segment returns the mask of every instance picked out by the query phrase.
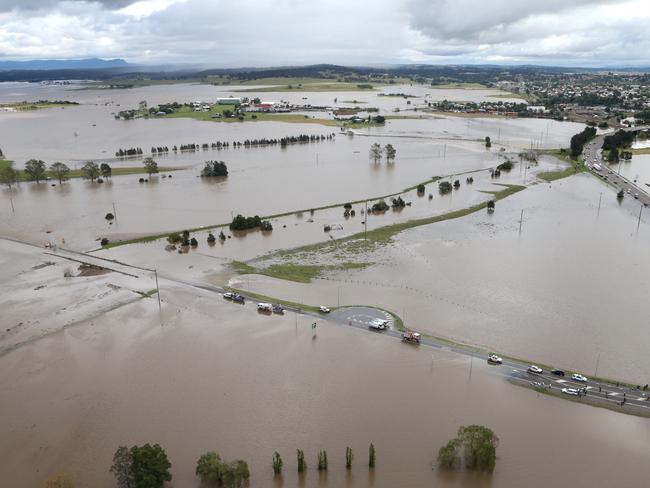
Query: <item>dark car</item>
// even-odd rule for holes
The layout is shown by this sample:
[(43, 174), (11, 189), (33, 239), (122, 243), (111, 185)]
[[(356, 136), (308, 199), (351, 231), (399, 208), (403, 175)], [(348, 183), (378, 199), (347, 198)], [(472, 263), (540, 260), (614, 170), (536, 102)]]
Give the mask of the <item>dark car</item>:
[(245, 297), (241, 295), (238, 294), (233, 297), (233, 301), (239, 303), (244, 303), (245, 301)]
[(554, 369), (550, 372), (553, 374), (557, 376), (563, 377), (565, 376), (565, 372), (563, 370), (559, 369)]
[(283, 314), (284, 313), (284, 309), (282, 305), (278, 304), (274, 304), (272, 308), (273, 313), (279, 314)]

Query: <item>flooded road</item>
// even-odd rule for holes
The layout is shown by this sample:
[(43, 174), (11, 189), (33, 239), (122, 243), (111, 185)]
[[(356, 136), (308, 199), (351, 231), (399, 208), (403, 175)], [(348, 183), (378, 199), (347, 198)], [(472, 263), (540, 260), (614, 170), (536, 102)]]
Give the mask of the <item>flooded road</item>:
[[(3, 417), (0, 439), (0, 472), (4, 481), (16, 488), (38, 486), (51, 471), (71, 471), (80, 486), (111, 487), (115, 484), (108, 470), (114, 450), (121, 444), (159, 442), (171, 457), (174, 487), (200, 486), (194, 474), (195, 460), (206, 450), (215, 449), (224, 457), (248, 460), (252, 474), (252, 486), (371, 486), (375, 487), (468, 486), (542, 487), (551, 484), (578, 486), (639, 486), (650, 474), (648, 463), (649, 421), (552, 398), (510, 385), (496, 368), (452, 354), (410, 347), (388, 338), (340, 326), (322, 324), (312, 333), (309, 320), (258, 315), (251, 304), (241, 308), (210, 294), (174, 287), (163, 281), (164, 327), (158, 325), (155, 300), (144, 300), (33, 343), (0, 357), (0, 412)], [(496, 471), (491, 476), (444, 473), (430, 467), (438, 448), (452, 436), (459, 425), (488, 424), (500, 438)], [(305, 479), (295, 477), (295, 448), (305, 449), (309, 467)], [(273, 478), (270, 461), (274, 449), (281, 453), (285, 462), (283, 482)], [(317, 449), (328, 449), (330, 464), (327, 476), (320, 476), (314, 467)], [(373, 441), (377, 449), (377, 467), (371, 474), (365, 466), (368, 442)], [(343, 453), (348, 444), (355, 450), (355, 465), (350, 475), (345, 474)]]
[[(580, 175), (551, 184), (537, 185), (497, 203), (496, 212), (491, 216), (482, 211), (463, 218), (416, 228), (398, 234), (393, 244), (361, 259), (376, 264), (361, 271), (340, 272), (308, 285), (278, 281), (265, 277), (238, 278), (239, 286), (267, 295), (292, 298), (303, 303), (333, 305), (342, 304), (370, 304), (389, 309), (405, 318), (408, 325), (416, 329), (546, 364), (645, 384), (650, 378), (650, 362), (646, 353), (650, 346), (646, 327), (649, 310), (646, 300), (650, 263), (646, 256), (650, 237), (647, 214), (637, 231), (638, 206), (630, 198), (619, 207), (614, 192), (590, 175)], [(525, 213), (520, 235), (519, 224), (522, 209)], [(601, 191), (604, 195), (599, 213), (598, 206)]]

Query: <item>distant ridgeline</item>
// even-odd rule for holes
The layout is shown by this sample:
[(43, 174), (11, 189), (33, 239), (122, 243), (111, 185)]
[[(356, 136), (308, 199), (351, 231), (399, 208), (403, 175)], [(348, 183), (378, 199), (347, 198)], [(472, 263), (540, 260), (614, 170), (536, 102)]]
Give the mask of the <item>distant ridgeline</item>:
[[(181, 144), (180, 146), (174, 145), (171, 149), (173, 153), (182, 152), (193, 152), (212, 149), (220, 150), (232, 148), (246, 148), (276, 146), (285, 147), (296, 144), (314, 143), (333, 140), (337, 134), (334, 133), (323, 135), (311, 135), (303, 134), (295, 136), (287, 136), (280, 138), (247, 139), (243, 141), (233, 141), (232, 143), (227, 141), (198, 144)], [(139, 146), (138, 148), (120, 149), (115, 153), (115, 157), (135, 157), (143, 155), (143, 151)], [(151, 147), (151, 154), (153, 155), (170, 153), (170, 148), (167, 146)]]

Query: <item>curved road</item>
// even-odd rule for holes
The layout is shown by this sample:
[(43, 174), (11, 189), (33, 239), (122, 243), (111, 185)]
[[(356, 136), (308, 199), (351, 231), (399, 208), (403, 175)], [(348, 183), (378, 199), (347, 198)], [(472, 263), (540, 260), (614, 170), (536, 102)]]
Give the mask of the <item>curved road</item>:
[[(545, 370), (540, 374), (531, 374), (527, 372), (529, 364), (521, 360), (504, 358), (502, 365), (494, 366), (508, 381), (546, 393), (559, 395), (577, 401), (605, 407), (626, 413), (650, 417), (650, 390), (633, 388), (609, 382), (588, 381), (583, 383), (572, 380), (567, 370), (567, 376), (560, 378)], [(394, 317), (387, 312), (373, 307), (343, 307), (334, 309), (328, 314), (313, 312), (291, 307), (284, 307), (288, 311), (316, 318), (331, 324), (361, 329), (372, 333), (384, 335), (394, 340), (401, 340), (402, 333), (394, 328)], [(81, 263), (86, 263), (138, 278), (152, 279), (154, 271), (149, 269), (70, 250), (58, 248), (59, 249), (43, 249), (44, 253)], [(420, 345), (405, 344), (401, 347), (426, 347), (458, 353), (485, 361), (488, 355), (487, 351), (423, 335)], [(223, 295), (226, 289), (203, 282), (190, 281), (166, 274), (158, 274), (159, 279)], [(376, 318), (388, 319), (389, 327), (386, 331), (377, 331), (369, 327), (370, 322)], [(585, 388), (586, 394), (579, 396), (562, 394), (562, 388)], [(10, 238), (0, 238), (40, 248), (40, 246)], [(245, 292), (236, 290), (254, 304), (257, 300), (253, 297), (247, 296)]]

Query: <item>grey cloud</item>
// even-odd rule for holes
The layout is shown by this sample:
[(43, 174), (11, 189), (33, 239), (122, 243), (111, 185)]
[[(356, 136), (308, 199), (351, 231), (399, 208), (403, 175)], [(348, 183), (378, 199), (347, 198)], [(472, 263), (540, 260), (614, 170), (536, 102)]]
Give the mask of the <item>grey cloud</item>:
[[(411, 24), (413, 28), (434, 39), (478, 39), (482, 33), (491, 31), (496, 32), (505, 30), (510, 26), (521, 21), (538, 15), (547, 14), (556, 15), (565, 11), (574, 10), (586, 6), (596, 8), (601, 5), (621, 3), (625, 0), (543, 0), (536, 1), (522, 0), (438, 0), (407, 0), (407, 6), (411, 16)], [(535, 35), (533, 30), (530, 35)]]
[[(56, 8), (60, 4), (62, 3), (61, 0), (0, 0), (0, 12), (23, 11), (36, 11)], [(136, 2), (138, 0), (67, 0), (68, 2), (93, 4), (97, 4), (109, 10), (122, 8)]]

